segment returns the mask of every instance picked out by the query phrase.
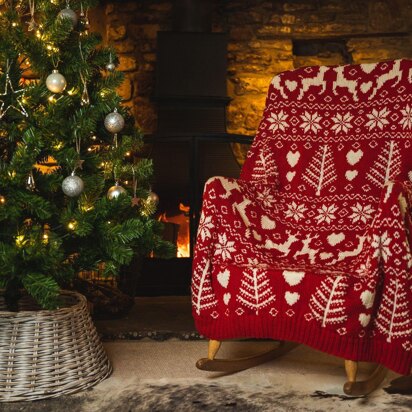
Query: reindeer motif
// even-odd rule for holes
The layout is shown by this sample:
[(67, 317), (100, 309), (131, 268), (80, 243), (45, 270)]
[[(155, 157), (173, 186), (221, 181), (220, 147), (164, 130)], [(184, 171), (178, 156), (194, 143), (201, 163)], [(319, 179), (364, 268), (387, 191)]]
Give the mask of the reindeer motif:
[(314, 265), (315, 259), (315, 257), (319, 251), (319, 249), (314, 249), (310, 248), (310, 244), (313, 239), (316, 239), (320, 236), (316, 234), (316, 235), (313, 236), (309, 234), (307, 234), (305, 238), (302, 242), (302, 246), (301, 250), (297, 251), (294, 256), (295, 259), (296, 257), (304, 255), (308, 255), (310, 263)]
[(288, 255), (290, 251), (291, 245), (297, 241), (298, 239), (295, 235), (290, 233), (291, 232), (287, 230), (288, 238), (285, 243), (275, 243), (270, 240), (270, 239), (266, 240), (265, 247), (267, 249), (273, 249), (277, 250), (282, 253), (283, 253), (283, 257)]

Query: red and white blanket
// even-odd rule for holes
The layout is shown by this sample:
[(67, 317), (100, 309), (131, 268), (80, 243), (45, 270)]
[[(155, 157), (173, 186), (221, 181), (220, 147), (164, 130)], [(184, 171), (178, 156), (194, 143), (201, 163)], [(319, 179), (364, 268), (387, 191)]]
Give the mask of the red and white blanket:
[(412, 60), (397, 60), (383, 63), (326, 67), (306, 67), (276, 75), (269, 87), (263, 119), (239, 179), (213, 178), (206, 183), (193, 265), (192, 292), (193, 313), (198, 331), (206, 337), (219, 340), (244, 337), (269, 338), (300, 342), (334, 355), (353, 360), (378, 362), (402, 374), (409, 374), (412, 364), (412, 262), (411, 249), (412, 157)]

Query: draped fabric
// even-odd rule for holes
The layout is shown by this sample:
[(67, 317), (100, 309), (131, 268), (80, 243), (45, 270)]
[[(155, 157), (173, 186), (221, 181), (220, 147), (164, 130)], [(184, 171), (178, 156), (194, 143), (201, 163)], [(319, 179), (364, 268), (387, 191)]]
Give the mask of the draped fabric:
[(412, 161), (412, 60), (397, 60), (383, 63), (326, 67), (308, 67), (282, 73), (274, 77), (269, 88), (263, 117), (239, 179), (211, 178), (205, 186), (201, 219), (196, 243), (192, 279), (192, 305), (196, 326), (201, 334), (214, 340), (247, 337), (280, 339), (300, 342), (331, 354), (353, 360), (378, 362), (403, 375), (410, 372), (412, 360), (412, 319), (411, 242)]

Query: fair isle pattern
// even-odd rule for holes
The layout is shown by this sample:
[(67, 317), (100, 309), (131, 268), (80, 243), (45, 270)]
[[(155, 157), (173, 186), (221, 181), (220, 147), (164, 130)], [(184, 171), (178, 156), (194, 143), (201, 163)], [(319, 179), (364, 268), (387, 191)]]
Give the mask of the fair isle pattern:
[(383, 63), (333, 67), (306, 67), (275, 76), (269, 87), (265, 111), (240, 179), (212, 178), (206, 183), (193, 265), (192, 290), (193, 313), (199, 333), (213, 339), (225, 339), (245, 337), (270, 338), (298, 341), (343, 358), (379, 362), (400, 373), (409, 373), (412, 361), (412, 294), (411, 218), (412, 186), (408, 179), (412, 176), (412, 60), (397, 60)]

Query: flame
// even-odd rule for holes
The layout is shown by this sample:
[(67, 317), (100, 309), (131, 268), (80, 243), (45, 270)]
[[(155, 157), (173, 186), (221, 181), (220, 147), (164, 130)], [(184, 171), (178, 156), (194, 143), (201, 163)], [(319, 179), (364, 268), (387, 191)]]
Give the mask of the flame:
[(167, 216), (166, 212), (160, 215), (158, 219), (163, 222), (168, 222), (173, 223), (179, 225), (177, 240), (177, 257), (190, 257), (190, 221), (189, 216), (190, 206), (187, 206), (180, 202), (179, 207), (179, 211), (182, 213), (172, 216)]

